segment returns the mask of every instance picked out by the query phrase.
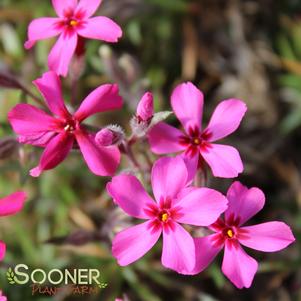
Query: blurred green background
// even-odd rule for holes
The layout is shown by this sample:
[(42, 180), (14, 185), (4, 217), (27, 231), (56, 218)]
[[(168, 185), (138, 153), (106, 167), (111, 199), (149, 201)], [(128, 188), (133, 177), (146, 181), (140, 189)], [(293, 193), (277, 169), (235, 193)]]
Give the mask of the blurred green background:
[[(111, 114), (101, 114), (89, 120), (90, 124), (99, 127), (110, 123), (122, 125), (130, 135), (129, 121), (143, 92), (149, 90), (154, 92), (156, 111), (170, 109), (169, 96), (176, 83), (187, 80), (193, 81), (205, 94), (205, 121), (210, 115), (219, 100), (234, 97), (240, 98), (247, 103), (249, 110), (239, 130), (226, 140), (239, 149), (245, 164), (245, 172), (238, 178), (246, 185), (259, 187), (266, 193), (266, 207), (253, 219), (252, 223), (274, 220), (282, 220), (291, 225), (297, 242), (282, 252), (269, 254), (250, 252), (260, 263), (260, 268), (249, 290), (237, 290), (220, 272), (220, 258), (208, 269), (196, 277), (185, 277), (164, 269), (160, 263), (160, 245), (154, 249), (141, 260), (129, 267), (120, 268), (110, 253), (111, 239), (116, 232), (132, 222), (113, 205), (105, 191), (105, 183), (110, 179), (92, 176), (76, 151), (56, 169), (45, 173), (38, 180), (28, 177), (28, 170), (37, 164), (41, 151), (31, 146), (18, 146), (7, 120), (7, 112), (18, 102), (34, 103), (31, 97), (18, 89), (12, 89), (14, 85), (0, 80), (0, 185), (1, 197), (19, 189), (27, 190), (29, 197), (24, 210), (16, 216), (0, 219), (0, 236), (7, 244), (8, 250), (5, 260), (0, 263), (0, 287), (11, 301), (43, 300), (111, 300), (124, 294), (130, 300), (152, 301), (271, 300), (301, 300), (301, 254), (300, 250), (301, 202), (301, 1), (297, 0), (123, 0), (104, 0), (97, 14), (111, 17), (123, 27), (124, 35), (119, 44), (111, 45), (89, 40), (86, 44), (86, 55), (81, 67), (83, 71), (78, 82), (72, 77), (63, 80), (65, 99), (75, 108), (88, 92), (105, 82), (117, 82), (126, 103), (122, 111)], [(32, 51), (23, 49), (28, 24), (34, 18), (54, 15), (50, 0), (0, 0), (0, 73), (20, 82), (32, 93), (39, 97), (31, 82), (47, 70), (47, 57), (54, 40), (39, 41)], [(29, 286), (11, 286), (4, 277), (7, 268), (22, 262), (33, 268), (99, 268), (108, 287), (91, 296), (72, 296), (67, 288), (55, 297), (32, 296)], [(209, 178), (208, 185), (226, 193), (230, 180)], [(141, 163), (146, 163), (143, 153), (148, 152), (146, 141), (141, 141), (135, 150)], [(133, 168), (125, 158), (119, 170)], [(168, 122), (177, 124), (176, 118), (170, 117)], [(76, 63), (71, 67), (75, 74), (78, 67)], [(69, 95), (72, 88), (74, 96)]]

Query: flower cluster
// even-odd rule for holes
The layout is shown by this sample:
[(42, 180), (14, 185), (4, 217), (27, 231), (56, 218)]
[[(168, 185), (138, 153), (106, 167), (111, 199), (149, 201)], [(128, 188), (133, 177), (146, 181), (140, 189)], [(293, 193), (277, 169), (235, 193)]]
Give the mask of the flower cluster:
[[(257, 261), (245, 253), (241, 245), (258, 250), (268, 252), (278, 251), (286, 247), (295, 240), (290, 228), (285, 223), (277, 221), (242, 227), (242, 225), (264, 207), (265, 197), (261, 190), (254, 187), (249, 189), (238, 182), (233, 183), (225, 196), (215, 190), (203, 187), (196, 187), (191, 185), (198, 171), (204, 169), (203, 161), (207, 162), (215, 176), (230, 178), (243, 171), (243, 165), (236, 149), (230, 146), (211, 143), (236, 131), (247, 108), (241, 100), (232, 99), (221, 102), (214, 112), (206, 129), (202, 131), (200, 126), (203, 104), (202, 93), (191, 83), (179, 85), (173, 92), (171, 101), (174, 112), (182, 124), (186, 134), (162, 122), (149, 129), (148, 136), (151, 148), (156, 153), (183, 152), (174, 158), (164, 157), (155, 162), (152, 169), (151, 180), (155, 203), (135, 176), (123, 174), (114, 177), (107, 187), (107, 191), (124, 212), (131, 216), (147, 221), (119, 232), (113, 241), (112, 251), (121, 266), (130, 264), (140, 258), (153, 247), (162, 233), (163, 237), (163, 250), (161, 259), (164, 266), (185, 275), (194, 275), (203, 271), (223, 248), (225, 248), (222, 271), (237, 288), (250, 287), (258, 267)], [(202, 226), (215, 233), (207, 236), (194, 238), (178, 223), (196, 226)], [(219, 216), (224, 213), (224, 220)]]
[[(213, 260), (220, 251), (224, 249), (222, 271), (237, 288), (250, 287), (258, 267), (256, 260), (246, 254), (241, 245), (257, 250), (268, 252), (278, 251), (286, 247), (294, 241), (294, 237), (289, 227), (281, 221), (273, 221), (251, 226), (242, 225), (263, 208), (265, 201), (264, 193), (258, 188), (249, 189), (236, 181), (230, 187), (226, 196), (216, 190), (205, 187), (198, 187), (196, 177), (210, 166), (213, 176), (221, 178), (234, 178), (243, 172), (243, 164), (239, 152), (232, 146), (215, 143), (234, 132), (239, 126), (247, 110), (245, 103), (237, 99), (224, 100), (216, 107), (207, 126), (203, 129), (202, 122), (204, 99), (202, 92), (190, 82), (179, 84), (174, 90), (171, 97), (171, 106), (184, 131), (169, 125), (163, 121), (168, 114), (154, 113), (153, 96), (149, 91), (143, 96), (131, 121), (132, 135), (128, 139), (120, 126), (112, 125), (92, 131), (84, 122), (89, 116), (98, 113), (122, 108), (122, 100), (116, 84), (106, 84), (95, 89), (82, 102), (74, 114), (69, 111), (63, 99), (59, 75), (66, 76), (72, 58), (82, 46), (85, 39), (97, 39), (109, 42), (116, 42), (123, 35), (120, 27), (113, 21), (105, 17), (92, 17), (102, 0), (51, 0), (59, 18), (42, 18), (32, 21), (28, 30), (28, 40), (25, 44), (25, 48), (30, 48), (39, 40), (59, 35), (58, 40), (49, 54), (48, 65), (50, 70), (33, 82), (42, 95), (51, 114), (30, 104), (18, 104), (9, 112), (8, 117), (13, 129), (17, 135), (20, 143), (33, 145), (44, 149), (38, 166), (29, 171), (31, 176), (38, 177), (44, 171), (53, 169), (64, 160), (72, 149), (79, 148), (90, 171), (97, 176), (114, 176), (119, 165), (121, 154), (126, 155), (139, 170), (139, 164), (132, 154), (131, 145), (142, 138), (147, 138), (152, 152), (159, 155), (178, 153), (174, 156), (160, 158), (152, 164), (151, 173), (152, 197), (134, 174), (124, 172), (113, 177), (107, 185), (107, 191), (114, 201), (127, 215), (144, 221), (118, 233), (113, 240), (112, 253), (122, 267), (128, 265), (143, 257), (157, 242), (162, 235), (163, 240), (162, 255), (161, 259), (163, 266), (185, 275), (195, 275), (204, 270)], [(0, 201), (0, 216), (17, 212), (23, 204), (24, 194)], [(191, 229), (202, 227), (208, 235), (200, 237), (193, 237)], [(3, 258), (5, 247), (1, 242), (0, 258)]]

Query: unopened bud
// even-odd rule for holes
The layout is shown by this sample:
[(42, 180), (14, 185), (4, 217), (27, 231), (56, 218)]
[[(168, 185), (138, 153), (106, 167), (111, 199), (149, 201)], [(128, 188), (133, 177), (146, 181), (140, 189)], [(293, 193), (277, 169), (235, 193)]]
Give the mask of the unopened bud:
[(96, 144), (103, 147), (119, 144), (121, 143), (124, 138), (124, 132), (120, 126), (112, 125), (102, 129), (96, 134), (95, 139)]
[(153, 97), (152, 93), (148, 92), (146, 92), (141, 99), (138, 105), (136, 113), (138, 120), (143, 121), (151, 121), (149, 120), (153, 117), (154, 111)]

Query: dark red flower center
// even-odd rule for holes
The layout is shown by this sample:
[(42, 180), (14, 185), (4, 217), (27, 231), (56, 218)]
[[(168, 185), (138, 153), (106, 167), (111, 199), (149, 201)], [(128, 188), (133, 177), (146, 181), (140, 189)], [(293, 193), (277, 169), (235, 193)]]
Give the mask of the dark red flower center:
[(172, 200), (169, 198), (161, 198), (159, 204), (153, 203), (149, 203), (145, 209), (144, 210), (145, 213), (150, 217), (151, 221), (151, 225), (153, 229), (159, 229), (163, 227), (166, 230), (174, 229), (174, 222), (179, 218), (182, 216), (181, 209), (181, 207), (177, 206), (172, 206)]
[(78, 129), (79, 125), (78, 121), (75, 120), (71, 118), (72, 119), (69, 119), (63, 122), (62, 126), (64, 131), (68, 132), (68, 133), (72, 134)]
[(223, 235), (226, 237), (224, 238), (231, 239), (235, 238), (235, 231), (234, 229), (229, 227), (230, 228), (225, 228), (223, 231)]
[(58, 22), (58, 26), (65, 29), (67, 33), (71, 33), (72, 32), (77, 28), (83, 25), (84, 21), (83, 19), (84, 19), (85, 14), (84, 12), (80, 10), (78, 11), (73, 11), (75, 10), (71, 8), (64, 10), (64, 15), (62, 19)]
[(179, 138), (179, 143), (184, 146), (187, 147), (186, 153), (189, 155), (193, 156), (201, 150), (205, 151), (206, 150), (211, 147), (210, 146), (210, 142), (208, 141), (211, 135), (212, 134), (207, 131), (201, 132), (200, 131), (198, 127), (190, 127), (188, 130), (188, 134), (184, 136), (184, 135)]
[(159, 212), (158, 217), (159, 220), (165, 223), (168, 222), (168, 221), (170, 217), (170, 213), (166, 210), (161, 210), (163, 211)]
[(226, 241), (232, 245), (234, 247), (238, 245), (238, 240), (248, 236), (248, 231), (239, 227), (240, 220), (241, 220), (239, 216), (234, 217), (234, 214), (230, 214), (225, 221), (220, 218), (210, 227), (217, 233), (213, 237), (213, 242), (216, 246), (220, 246), (224, 244)]
[(72, 19), (68, 21), (68, 25), (70, 26), (74, 26), (73, 27), (77, 25), (78, 25), (79, 21)]

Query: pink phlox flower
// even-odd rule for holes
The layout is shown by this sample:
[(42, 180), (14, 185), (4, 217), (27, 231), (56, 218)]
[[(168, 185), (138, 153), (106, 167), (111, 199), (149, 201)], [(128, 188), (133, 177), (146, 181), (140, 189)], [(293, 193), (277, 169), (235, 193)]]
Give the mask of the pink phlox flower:
[(295, 239), (289, 226), (282, 222), (277, 221), (273, 221), (250, 226), (242, 226), (247, 221), (263, 208), (265, 201), (265, 197), (262, 191), (256, 187), (249, 189), (238, 182), (234, 182), (230, 187), (227, 193), (227, 198), (229, 202), (229, 206), (224, 215), (224, 220), (220, 218), (209, 227), (215, 233), (205, 237), (195, 238), (196, 254), (196, 266), (194, 270), (191, 274), (197, 274), (204, 270), (213, 260), (220, 251), (224, 248), (224, 255), (222, 265), (222, 271), (237, 288), (250, 287), (258, 267), (257, 261), (246, 253), (241, 246), (242, 245), (246, 247), (265, 252), (273, 252), (281, 250), (285, 248), (292, 243)]
[(229, 135), (237, 129), (247, 109), (246, 105), (242, 101), (235, 99), (231, 99), (223, 101), (217, 106), (209, 122), (208, 126), (204, 129), (201, 128), (203, 109), (203, 94), (191, 82), (178, 85), (173, 92), (171, 98), (171, 105), (174, 112), (184, 128), (184, 133), (178, 129), (163, 122), (156, 125), (150, 130), (148, 136), (152, 151), (157, 154), (163, 154), (179, 152), (183, 152), (183, 157), (188, 167), (190, 180), (194, 177), (198, 165), (204, 159), (210, 167), (214, 176), (228, 178), (237, 177), (237, 175), (243, 171), (243, 165), (239, 153), (233, 146), (212, 143)]
[[(20, 191), (21, 192), (16, 192), (6, 197), (0, 199), (0, 217), (2, 217), (16, 214), (17, 213), (22, 209), (26, 198), (26, 194), (24, 192)], [(4, 242), (0, 240), (0, 262), (4, 258), (6, 251), (6, 246)], [(0, 292), (0, 301), (1, 301), (1, 295), (4, 299), (5, 298), (7, 297), (3, 296)]]
[(45, 148), (38, 166), (30, 171), (30, 174), (35, 177), (39, 176), (44, 170), (52, 169), (64, 160), (71, 150), (76, 141), (89, 168), (94, 174), (101, 176), (113, 175), (120, 162), (120, 153), (117, 146), (101, 147), (95, 143), (95, 134), (89, 132), (82, 124), (85, 119), (94, 114), (101, 112), (118, 109), (122, 107), (122, 99), (118, 94), (118, 86), (110, 84), (102, 85), (90, 93), (84, 100), (77, 111), (73, 115), (68, 111), (64, 103), (61, 88), (60, 78), (54, 72), (49, 71), (40, 78), (33, 82), (42, 94), (50, 110), (54, 116), (48, 114), (42, 110), (28, 104), (19, 104), (12, 109), (8, 115), (9, 120), (14, 130), (19, 136), (19, 143), (29, 144)]
[(162, 264), (166, 267), (174, 270), (180, 273), (185, 273), (192, 270), (195, 264), (195, 248), (192, 237), (180, 224), (188, 224), (198, 226), (210, 225), (227, 207), (227, 200), (222, 194), (214, 190), (207, 188), (186, 188), (188, 174), (186, 166), (182, 158), (178, 156), (174, 158), (165, 157), (160, 159), (153, 164), (151, 179), (155, 202), (149, 195), (135, 176), (124, 174), (113, 177), (112, 181), (107, 184), (107, 190), (114, 200), (121, 208), (127, 214), (136, 218), (146, 220), (145, 222), (139, 224), (124, 230), (117, 234), (113, 241), (112, 251), (118, 262), (121, 266), (125, 266), (134, 262), (146, 254), (155, 244), (163, 233), (163, 241)]
[(51, 0), (58, 17), (55, 18), (51, 17), (45, 17), (36, 19), (31, 22), (28, 29), (28, 39), (25, 44), (25, 48), (29, 49), (39, 40), (45, 39), (59, 35), (58, 39), (51, 51), (48, 58), (48, 65), (50, 69), (54, 71), (59, 75), (66, 76), (68, 72), (68, 67), (77, 47), (82, 43), (80, 40), (84, 38), (102, 40), (108, 42), (117, 42), (122, 35), (122, 29), (112, 20), (103, 16), (91, 17), (96, 11), (102, 1), (100, 0), (72, 0)]

